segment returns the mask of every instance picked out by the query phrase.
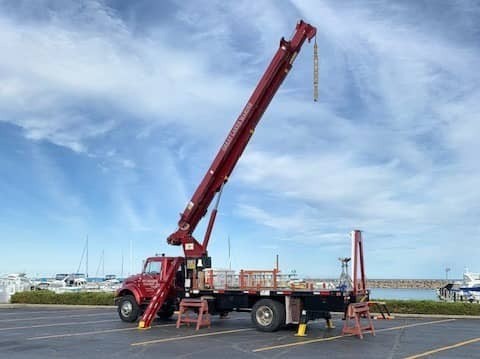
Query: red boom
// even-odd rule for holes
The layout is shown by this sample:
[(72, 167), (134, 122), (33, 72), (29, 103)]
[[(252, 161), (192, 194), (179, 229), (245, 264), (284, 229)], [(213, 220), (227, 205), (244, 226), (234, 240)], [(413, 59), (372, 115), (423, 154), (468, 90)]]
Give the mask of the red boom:
[(279, 48), (240, 115), (236, 121), (203, 179), (182, 214), (178, 224), (178, 229), (168, 237), (167, 242), (173, 245), (183, 245), (184, 252), (187, 257), (199, 257), (206, 254), (209, 236), (215, 219), (216, 207), (212, 214), (204, 241), (201, 245), (192, 235), (197, 225), (206, 212), (213, 198), (227, 180), (244, 150), (260, 119), (291, 68), (294, 61), (304, 42), (313, 38), (316, 33), (316, 28), (302, 21), (297, 24), (295, 33), (290, 41), (281, 39)]

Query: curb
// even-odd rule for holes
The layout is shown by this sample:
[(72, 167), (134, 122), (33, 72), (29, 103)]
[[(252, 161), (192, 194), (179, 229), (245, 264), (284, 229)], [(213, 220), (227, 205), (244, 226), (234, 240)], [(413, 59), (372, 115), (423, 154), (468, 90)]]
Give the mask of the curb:
[[(77, 305), (55, 304), (25, 304), (0, 304), (0, 310), (5, 309), (30, 308), (44, 308), (79, 309), (116, 309), (116, 306), (112, 305)], [(458, 315), (436, 314), (410, 314), (390, 313), (394, 316), (400, 318), (427, 318), (450, 319), (480, 319), (480, 315)], [(343, 312), (332, 312), (332, 314), (343, 316)], [(374, 313), (370, 313), (378, 315), (380, 313)]]
[(391, 313), (393, 316), (405, 318), (434, 318), (455, 319), (480, 319), (480, 315), (459, 315), (437, 314), (409, 314)]
[(66, 309), (64, 308), (77, 309), (82, 309), (82, 308), (86, 309), (101, 308), (105, 309), (108, 308), (113, 309), (117, 308), (113, 305), (78, 305), (56, 304), (25, 304), (0, 304), (0, 310), (5, 309), (28, 308), (59, 308)]
[[(437, 314), (414, 314), (408, 313), (410, 314), (397, 313), (391, 312), (391, 315), (397, 318), (421, 318), (444, 319), (475, 319), (480, 320), (480, 315), (459, 315)], [(333, 312), (331, 313), (343, 317), (344, 313), (342, 312)], [(381, 315), (380, 313), (372, 312), (369, 314), (374, 315)]]

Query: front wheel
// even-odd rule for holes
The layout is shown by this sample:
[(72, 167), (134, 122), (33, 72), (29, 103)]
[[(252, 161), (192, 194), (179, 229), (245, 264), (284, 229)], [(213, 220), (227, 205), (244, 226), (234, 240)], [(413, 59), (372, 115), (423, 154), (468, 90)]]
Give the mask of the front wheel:
[(127, 322), (134, 322), (138, 319), (139, 313), (139, 307), (136, 301), (134, 296), (130, 295), (124, 295), (120, 300), (118, 306), (118, 314), (122, 321)]
[(285, 324), (285, 306), (280, 302), (270, 299), (262, 299), (255, 303), (252, 309), (251, 316), (252, 321), (258, 330), (266, 332), (272, 332), (276, 331)]

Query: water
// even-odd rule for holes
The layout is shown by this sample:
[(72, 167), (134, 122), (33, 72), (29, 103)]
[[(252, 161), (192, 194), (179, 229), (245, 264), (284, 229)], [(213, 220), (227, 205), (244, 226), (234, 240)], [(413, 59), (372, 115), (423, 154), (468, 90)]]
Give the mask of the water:
[[(87, 280), (87, 282), (101, 282), (105, 280), (105, 277), (88, 277)], [(120, 280), (118, 281), (123, 281), (124, 279), (125, 278), (119, 277), (114, 278)]]
[[(89, 277), (87, 278), (86, 278), (88, 283), (97, 283), (105, 281), (105, 278), (103, 277)], [(52, 278), (46, 277), (41, 277), (37, 278), (32, 278), (35, 280), (46, 282), (49, 280), (53, 279)], [(119, 277), (115, 278), (117, 279), (121, 282), (125, 279), (121, 277)]]
[(373, 299), (387, 299), (410, 300), (438, 300), (436, 293), (434, 289), (401, 289), (379, 288), (372, 288), (370, 298)]

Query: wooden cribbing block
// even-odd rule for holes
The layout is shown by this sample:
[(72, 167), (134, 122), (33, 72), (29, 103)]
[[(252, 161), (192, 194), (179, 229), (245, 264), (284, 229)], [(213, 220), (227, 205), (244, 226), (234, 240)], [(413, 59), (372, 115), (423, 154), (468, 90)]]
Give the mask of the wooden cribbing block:
[[(369, 307), (367, 301), (362, 303), (352, 303), (348, 305), (344, 326), (342, 332), (343, 335), (348, 334), (358, 335), (363, 340), (363, 331), (370, 331), (375, 336), (374, 326), (370, 316)], [(361, 319), (363, 318), (368, 321), (368, 325), (364, 326), (361, 325)], [(351, 327), (350, 325), (350, 320), (354, 321)]]
[(208, 312), (208, 304), (207, 300), (203, 299), (193, 299), (185, 298), (181, 300), (180, 305), (178, 317), (176, 325), (178, 329), (183, 322), (189, 326), (191, 322), (192, 323), (196, 323), (196, 331), (202, 326), (211, 326), (210, 315)]

